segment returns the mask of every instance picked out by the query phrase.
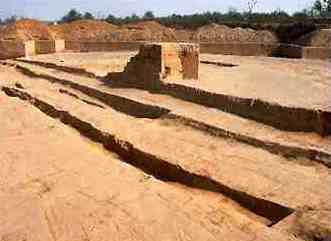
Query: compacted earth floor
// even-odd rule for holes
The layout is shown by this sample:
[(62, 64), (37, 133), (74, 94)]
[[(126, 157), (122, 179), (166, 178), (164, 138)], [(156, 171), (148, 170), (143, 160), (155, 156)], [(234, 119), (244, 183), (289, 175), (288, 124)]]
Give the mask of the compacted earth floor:
[[(331, 137), (321, 137), (316, 133), (283, 131), (267, 125), (229, 113), (168, 96), (133, 88), (113, 88), (95, 76), (87, 76), (59, 68), (11, 60), (0, 65), (0, 163), (0, 240), (226, 240), (328, 240), (331, 236), (331, 175), (330, 171), (331, 149)], [(327, 100), (330, 88), (330, 62), (248, 57), (202, 55), (201, 60), (209, 63), (202, 63), (199, 83), (191, 82), (181, 83), (241, 97), (256, 97), (290, 106), (300, 106), (328, 109)], [(106, 75), (108, 71), (121, 72), (132, 53), (112, 53), (60, 54), (35, 56), (31, 60), (84, 69), (98, 76)], [(238, 66), (227, 67), (228, 62)]]
[[(299, 59), (294, 59), (263, 57), (254, 57), (222, 55), (200, 54), (200, 72), (199, 81), (191, 80), (193, 81), (186, 80), (179, 83), (213, 92), (242, 97), (256, 98), (272, 102), (276, 102), (286, 105), (302, 107), (327, 109), (331, 111), (331, 105), (330, 101), (331, 95), (331, 61)], [(93, 52), (89, 53), (63, 53), (48, 55), (42, 55), (31, 57), (31, 60), (43, 61), (56, 64), (75, 67), (80, 67), (101, 76), (106, 74), (111, 71), (116, 72), (122, 71), (129, 60), (137, 52), (115, 52), (111, 53), (101, 52)]]

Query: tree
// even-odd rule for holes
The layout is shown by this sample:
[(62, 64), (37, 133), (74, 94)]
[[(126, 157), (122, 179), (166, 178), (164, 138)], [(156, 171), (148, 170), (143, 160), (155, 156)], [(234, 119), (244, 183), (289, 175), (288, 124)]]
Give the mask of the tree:
[(152, 11), (149, 11), (145, 12), (145, 13), (143, 17), (143, 19), (147, 20), (151, 20), (155, 18), (154, 13)]
[(278, 9), (270, 13), (270, 15), (273, 20), (273, 21), (278, 22), (284, 22), (288, 20), (290, 16), (289, 15), (289, 14), (279, 8)]
[(85, 12), (84, 17), (83, 15), (83, 19), (92, 20), (94, 20), (95, 19), (93, 15), (89, 12)]
[(301, 20), (308, 19), (310, 16), (311, 15), (308, 9), (305, 9), (299, 12), (295, 12), (292, 16), (293, 18), (297, 20)]
[(331, 0), (316, 0), (313, 5), (312, 10), (314, 14), (314, 15), (321, 16), (331, 16)]
[(253, 13), (254, 9), (258, 2), (257, 0), (248, 0), (248, 13), (251, 15)]
[(131, 22), (137, 21), (141, 19), (140, 18), (137, 14), (134, 13), (130, 16), (132, 17), (129, 17)]
[(105, 21), (108, 21), (106, 22), (115, 24), (119, 21), (118, 20), (114, 15), (110, 14), (106, 17)]
[(223, 20), (228, 21), (236, 22), (238, 21), (242, 21), (243, 19), (243, 17), (241, 13), (239, 13), (237, 9), (233, 7), (229, 7), (229, 10), (228, 11), (224, 16)]
[(328, 0), (327, 3), (327, 11), (330, 12), (331, 12), (331, 0)]
[(123, 19), (121, 19), (121, 23), (125, 23), (125, 24), (127, 23), (136, 22), (140, 20), (140, 17), (136, 14), (134, 13), (130, 16), (128, 16)]
[(314, 3), (312, 8), (317, 15), (321, 15), (323, 10), (322, 3), (322, 1), (320, 0), (316, 0)]
[(81, 20), (83, 18), (81, 13), (79, 12), (75, 9), (71, 9), (66, 15), (62, 17), (61, 22), (70, 22), (78, 20)]
[(3, 20), (3, 24), (9, 24), (14, 23), (20, 18), (15, 15), (12, 16), (7, 18)]

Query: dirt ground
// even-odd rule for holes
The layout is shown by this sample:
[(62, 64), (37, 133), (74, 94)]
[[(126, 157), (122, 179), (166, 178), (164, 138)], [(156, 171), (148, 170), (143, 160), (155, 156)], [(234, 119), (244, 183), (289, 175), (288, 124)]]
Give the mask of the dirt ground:
[[(116, 154), (104, 151), (102, 147), (82, 138), (79, 133), (48, 117), (28, 104), (1, 94), (1, 181), (0, 236), (2, 240), (104, 240), (112, 236), (112, 240), (226, 240), (229, 235), (235, 240), (250, 240), (256, 235), (263, 237), (274, 234), (261, 224), (250, 219), (224, 196), (202, 191), (197, 191), (162, 182), (120, 161)], [(279, 240), (287, 240), (275, 232), (276, 236), (280, 236)], [(231, 215), (232, 219), (226, 218)]]
[[(331, 174), (328, 166), (317, 160), (321, 156), (331, 157), (331, 139), (314, 133), (287, 132), (232, 114), (172, 97), (133, 88), (113, 88), (99, 79), (16, 61), (6, 61), (6, 65), (0, 65), (0, 150), (0, 174), (0, 218), (0, 240), (104, 240), (110, 237), (114, 240), (324, 240), (331, 237)], [(201, 64), (200, 82), (189, 81), (181, 83), (237, 96), (252, 96), (289, 105), (328, 109), (327, 102), (330, 86), (330, 62), (278, 59), (268, 58), (202, 55), (201, 60), (236, 64), (238, 67), (224, 67), (208, 64)], [(122, 71), (132, 53), (112, 53), (60, 54), (35, 56), (30, 59), (61, 65), (84, 68), (99, 75), (104, 75), (109, 71)], [(305, 153), (319, 153), (315, 157)]]
[[(186, 80), (180, 83), (184, 85), (192, 86), (213, 92), (242, 97), (258, 98), (266, 101), (279, 103), (287, 106), (304, 107), (315, 109), (331, 110), (331, 63), (327, 61), (262, 57), (249, 57), (222, 55), (201, 54), (200, 61), (210, 61), (238, 65), (233, 67), (222, 67), (211, 64), (200, 64), (200, 72), (199, 81), (192, 81)], [(94, 53), (81, 53), (77, 54), (71, 53), (47, 55), (42, 55), (31, 57), (32, 60), (45, 61), (62, 65), (84, 68), (98, 75), (103, 76), (112, 71), (119, 72), (123, 70), (129, 59), (135, 55), (135, 52)]]
[(322, 30), (317, 30), (313, 32), (307, 34), (303, 36), (296, 41), (297, 44), (306, 46), (323, 47), (331, 47), (331, 29), (320, 29)]

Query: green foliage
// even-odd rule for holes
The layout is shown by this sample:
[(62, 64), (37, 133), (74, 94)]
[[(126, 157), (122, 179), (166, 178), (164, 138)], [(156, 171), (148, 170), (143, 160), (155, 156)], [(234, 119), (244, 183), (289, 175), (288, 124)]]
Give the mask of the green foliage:
[(63, 16), (60, 22), (61, 22), (65, 23), (74, 21), (83, 19), (83, 18), (82, 14), (75, 9), (71, 9), (65, 16)]
[(141, 20), (139, 16), (138, 15), (134, 13), (135, 14), (133, 14), (130, 16), (128, 16), (122, 19), (120, 18), (118, 19), (118, 23), (121, 24), (126, 24), (139, 21), (140, 20)]
[(296, 12), (292, 15), (294, 19), (296, 19), (300, 21), (301, 20), (307, 19), (311, 16), (311, 12), (307, 10), (302, 10), (304, 11)]
[(108, 23), (117, 24), (119, 23), (118, 20), (119, 19), (114, 16), (115, 15), (109, 14), (104, 20), (108, 22)]
[[(174, 14), (164, 17), (156, 17), (152, 11), (148, 11), (141, 17), (135, 14), (125, 17), (117, 17), (111, 14), (108, 15), (104, 20), (110, 23), (119, 25), (126, 24), (143, 20), (154, 20), (168, 27), (185, 28), (194, 29), (204, 25), (212, 23), (223, 24), (234, 27), (235, 26), (248, 27), (257, 26), (258, 29), (264, 28), (263, 25), (289, 24), (299, 22), (310, 22), (316, 18), (313, 17), (323, 17), (330, 16), (331, 4), (331, 0), (316, 0), (313, 6), (309, 9), (305, 9), (290, 15), (286, 12), (280, 9), (274, 10), (276, 11), (266, 13), (256, 12), (253, 11), (257, 2), (256, 0), (248, 0), (248, 10), (244, 12), (239, 12), (235, 7), (230, 7), (226, 13), (216, 12), (211, 12), (199, 13), (188, 15), (182, 15)], [(71, 9), (61, 20), (61, 22), (69, 22), (81, 19), (94, 19), (94, 17), (91, 13), (87, 12), (83, 15), (75, 9)], [(329, 22), (331, 21), (326, 19), (325, 21)]]
[(0, 25), (8, 24), (16, 22), (19, 18), (20, 20), (20, 18), (14, 15), (12, 16), (7, 18), (3, 20), (0, 19)]
[(313, 15), (323, 17), (331, 17), (331, 0), (315, 0), (315, 1), (312, 7), (312, 11)]
[(91, 20), (95, 19), (93, 15), (89, 12), (85, 12), (84, 17), (83, 15), (83, 19)]
[(144, 14), (143, 19), (146, 20), (153, 20), (155, 17), (153, 12), (152, 11), (148, 11)]
[(75, 9), (71, 9), (66, 15), (61, 18), (60, 22), (64, 23), (68, 23), (73, 21), (85, 19), (86, 20), (91, 20), (95, 19), (95, 18), (92, 13), (88, 12), (86, 12), (83, 14), (78, 11)]

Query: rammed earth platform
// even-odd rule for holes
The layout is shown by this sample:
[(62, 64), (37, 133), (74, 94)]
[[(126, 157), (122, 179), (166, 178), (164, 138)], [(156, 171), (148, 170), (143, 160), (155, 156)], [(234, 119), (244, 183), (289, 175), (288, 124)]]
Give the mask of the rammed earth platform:
[[(177, 78), (171, 78), (163, 81), (164, 86), (160, 91), (176, 97), (223, 110), (259, 121), (275, 127), (291, 131), (313, 131), (326, 136), (331, 131), (330, 108), (330, 70), (331, 63), (327, 61), (268, 58), (264, 57), (245, 57), (201, 54), (200, 62), (199, 81), (187, 79), (182, 81)], [(71, 66), (86, 67), (88, 71), (103, 75), (109, 72), (113, 72), (104, 80), (109, 84), (117, 79), (118, 73), (126, 69), (127, 64), (132, 68), (132, 63), (128, 63), (130, 59), (135, 53), (128, 52), (127, 58), (124, 52), (114, 53), (91, 53), (74, 55), (69, 54), (50, 56), (49, 61), (61, 65), (67, 63)], [(135, 68), (140, 69), (135, 73), (121, 76), (119, 83), (128, 83), (148, 88), (143, 77), (139, 77), (140, 81), (136, 79), (140, 74), (146, 75), (150, 69), (142, 71), (141, 61)], [(41, 61), (47, 59), (47, 56), (41, 56), (32, 59)], [(93, 56), (99, 56), (97, 63), (93, 68)], [(83, 55), (87, 57), (84, 61)]]

